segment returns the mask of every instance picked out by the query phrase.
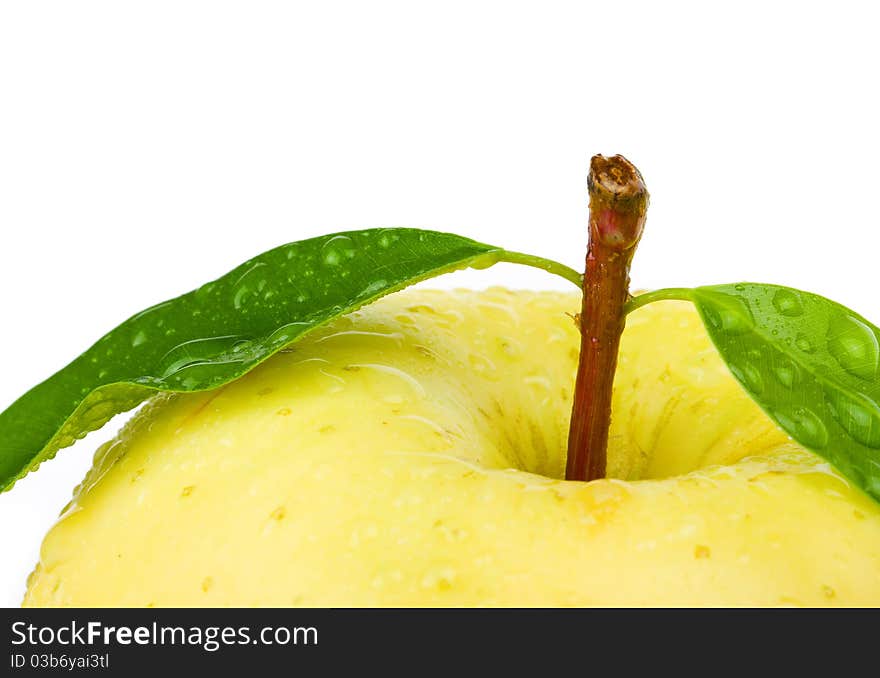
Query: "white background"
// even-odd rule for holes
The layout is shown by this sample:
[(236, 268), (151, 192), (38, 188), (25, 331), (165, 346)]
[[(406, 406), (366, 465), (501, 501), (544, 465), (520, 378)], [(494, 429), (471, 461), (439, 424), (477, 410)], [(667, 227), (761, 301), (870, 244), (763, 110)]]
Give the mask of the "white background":
[[(637, 288), (747, 280), (777, 282), (826, 294), (878, 322), (877, 267), (880, 136), (877, 21), (868, 2), (798, 3), (552, 2), (165, 2), (4, 2), (0, 7), (0, 370), (1, 409), (132, 313), (218, 276), (254, 254), (288, 241), (348, 228), (405, 225), (447, 230), (582, 266), (585, 243), (585, 176), (592, 153), (624, 153), (640, 167), (653, 196), (648, 225), (632, 274)], [(70, 449), (0, 497), (0, 604), (18, 605), (43, 535), (87, 468), (96, 446), (118, 428), (119, 420)], [(545, 274), (507, 265), (437, 280), (434, 285), (565, 286)]]

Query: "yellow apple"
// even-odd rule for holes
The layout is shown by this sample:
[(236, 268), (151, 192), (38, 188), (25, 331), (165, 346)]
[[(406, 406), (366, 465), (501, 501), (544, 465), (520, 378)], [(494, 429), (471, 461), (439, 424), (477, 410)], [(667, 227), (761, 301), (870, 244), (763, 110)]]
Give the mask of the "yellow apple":
[(577, 331), (569, 315), (579, 309), (577, 294), (490, 291), (405, 291), (333, 322), (235, 382), (215, 391), (154, 399), (96, 458), (93, 468), (45, 541), (24, 602), (29, 606), (190, 606), (260, 605), (265, 606), (880, 605), (880, 507), (818, 458), (796, 445), (773, 425), (728, 374), (689, 304), (668, 301), (643, 308), (630, 317), (623, 337), (614, 395), (607, 479), (587, 483), (562, 480), (578, 344)]

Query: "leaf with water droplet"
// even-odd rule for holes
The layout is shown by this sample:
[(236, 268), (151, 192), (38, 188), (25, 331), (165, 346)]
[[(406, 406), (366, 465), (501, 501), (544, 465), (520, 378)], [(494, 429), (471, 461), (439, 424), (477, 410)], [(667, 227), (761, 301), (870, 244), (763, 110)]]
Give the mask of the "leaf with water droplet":
[[(858, 314), (824, 297), (776, 285), (741, 283), (697, 288), (679, 296), (687, 296), (696, 304), (711, 338), (736, 379), (771, 418), (798, 442), (825, 458), (851, 480), (876, 499), (880, 500), (880, 330)], [(654, 294), (663, 298), (662, 291)]]
[(580, 286), (580, 274), (554, 261), (512, 252), (447, 233), (403, 228), (353, 231), (328, 235), (288, 244), (255, 257), (224, 276), (178, 298), (154, 306), (125, 321), (62, 370), (31, 390), (0, 414), (0, 492), (59, 451), (104, 424), (116, 414), (131, 409), (158, 392), (185, 392), (215, 389), (239, 377), (292, 342), (337, 317), (419, 281), (466, 267), (484, 268), (502, 260), (534, 266), (559, 275)]

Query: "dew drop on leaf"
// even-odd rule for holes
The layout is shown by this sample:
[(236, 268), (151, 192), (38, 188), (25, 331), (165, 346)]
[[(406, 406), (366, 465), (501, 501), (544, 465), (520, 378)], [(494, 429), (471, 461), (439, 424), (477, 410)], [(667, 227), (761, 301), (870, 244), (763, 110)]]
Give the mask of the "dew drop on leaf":
[(747, 387), (750, 391), (756, 395), (762, 394), (765, 387), (764, 382), (759, 369), (753, 365), (749, 364), (730, 364), (729, 368), (736, 378)]
[(709, 303), (702, 306), (709, 321), (715, 329), (730, 335), (742, 334), (753, 329), (754, 321), (750, 310), (746, 302), (737, 296), (715, 292), (709, 299)]
[(865, 446), (876, 449), (880, 449), (880, 408), (877, 404), (861, 398), (858, 399), (829, 388), (825, 393), (827, 403), (831, 412), (835, 419), (850, 437)]
[(810, 410), (802, 407), (788, 413), (777, 410), (773, 411), (774, 418), (803, 445), (810, 448), (821, 449), (827, 446), (829, 438), (827, 429), (818, 416)]
[(796, 338), (794, 343), (797, 348), (803, 352), (809, 354), (813, 353), (815, 350), (813, 343), (804, 334), (799, 334)]
[(239, 353), (251, 347), (252, 342), (245, 340), (236, 342), (232, 347), (231, 350), (232, 353)]
[(231, 347), (242, 340), (241, 335), (228, 335), (194, 340), (180, 344), (166, 353), (159, 362), (160, 376), (165, 379), (189, 367), (208, 363), (221, 358), (230, 351)]
[(789, 389), (793, 387), (798, 375), (798, 368), (793, 364), (780, 364), (773, 367), (773, 373), (776, 379), (780, 384)]
[(880, 342), (872, 329), (853, 316), (840, 314), (830, 319), (827, 335), (827, 347), (829, 352), (845, 371), (857, 377), (866, 380), (873, 380), (877, 373), (880, 362)]
[(781, 315), (789, 317), (797, 317), (802, 315), (804, 311), (803, 303), (799, 295), (795, 291), (787, 289), (779, 289), (774, 295), (772, 302), (774, 307)]
[(308, 322), (295, 322), (283, 326), (269, 336), (266, 343), (270, 346), (289, 343), (293, 339), (309, 329), (310, 325)]
[(187, 377), (180, 382), (181, 386), (185, 389), (189, 390), (193, 390), (199, 386), (199, 379), (192, 377)]
[(196, 292), (196, 296), (200, 298), (204, 298), (210, 296), (213, 291), (215, 287), (215, 283), (208, 283), (198, 288)]
[(234, 308), (240, 311), (251, 292), (251, 288), (247, 285), (241, 285), (236, 289), (233, 301)]
[(339, 264), (345, 260), (353, 258), (356, 253), (356, 247), (353, 240), (349, 236), (340, 235), (332, 238), (325, 243), (322, 248), (322, 257), (325, 264), (330, 266), (334, 266)]
[(362, 296), (369, 296), (379, 291), (387, 286), (387, 281), (383, 279), (377, 280), (369, 284), (361, 293)]

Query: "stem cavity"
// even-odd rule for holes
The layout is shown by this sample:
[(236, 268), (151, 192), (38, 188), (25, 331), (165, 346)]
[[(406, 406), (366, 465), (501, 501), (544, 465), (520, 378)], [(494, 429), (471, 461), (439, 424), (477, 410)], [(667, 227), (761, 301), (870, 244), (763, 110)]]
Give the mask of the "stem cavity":
[(643, 179), (634, 165), (620, 155), (607, 158), (599, 155), (592, 157), (588, 183), (590, 201), (589, 242), (583, 286), (583, 301), (581, 315), (581, 347), (568, 444), (566, 479), (587, 481), (605, 477), (608, 434), (610, 423), (612, 389), (620, 339), (625, 323), (626, 305), (629, 299), (629, 271), (632, 258), (643, 231), (649, 198)]

